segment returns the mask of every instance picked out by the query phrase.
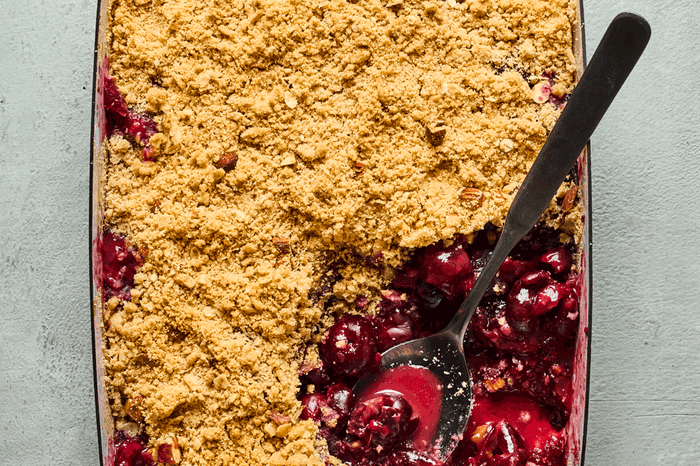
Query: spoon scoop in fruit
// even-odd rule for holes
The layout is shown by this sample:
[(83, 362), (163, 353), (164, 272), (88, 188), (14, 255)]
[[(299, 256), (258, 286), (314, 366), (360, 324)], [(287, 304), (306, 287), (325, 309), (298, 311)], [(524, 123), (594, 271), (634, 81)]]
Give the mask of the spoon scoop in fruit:
[(439, 459), (446, 458), (452, 451), (466, 428), (473, 404), (473, 386), (464, 352), (463, 341), (467, 326), (482, 297), (502, 264), (512, 249), (535, 224), (547, 207), (584, 148), (590, 137), (644, 50), (651, 34), (650, 26), (642, 17), (629, 13), (622, 13), (613, 20), (605, 34), (552, 131), (512, 203), (499, 241), (472, 289), (452, 320), (441, 332), (425, 338), (409, 341), (389, 349), (381, 355), (382, 371), (378, 374), (369, 374), (361, 379), (353, 389), (359, 397), (367, 386), (376, 387), (376, 379), (402, 366), (412, 366), (426, 369), (436, 377), (441, 387), (438, 419), (430, 451)]

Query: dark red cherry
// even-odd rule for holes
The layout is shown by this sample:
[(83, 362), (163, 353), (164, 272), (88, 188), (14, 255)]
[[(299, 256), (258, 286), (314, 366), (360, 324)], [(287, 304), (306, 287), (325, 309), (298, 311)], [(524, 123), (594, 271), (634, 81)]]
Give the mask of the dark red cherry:
[(420, 260), (423, 267), (421, 273), (424, 281), (440, 289), (450, 300), (459, 295), (466, 294), (474, 284), (474, 269), (467, 253), (458, 241), (448, 247), (440, 247), (434, 246), (427, 249)]
[(570, 252), (562, 245), (555, 249), (544, 254), (540, 259), (541, 264), (545, 265), (555, 274), (559, 274), (570, 270), (572, 263), (572, 257)]
[(571, 292), (571, 288), (566, 284), (560, 283), (552, 279), (549, 271), (536, 271), (525, 274), (513, 286), (509, 294), (507, 301), (507, 310), (508, 314), (516, 319), (524, 319), (539, 316), (545, 314), (554, 309), (562, 298)]
[(579, 321), (578, 302), (573, 292), (569, 294), (561, 300), (557, 313), (552, 322), (553, 327), (557, 337), (561, 340), (567, 341), (575, 336), (578, 329)]
[(487, 299), (478, 307), (470, 324), (472, 335), (488, 345), (501, 350), (513, 350), (519, 353), (535, 353), (541, 350), (541, 327), (539, 319), (523, 318), (519, 319), (508, 318), (506, 304), (500, 299)]
[(358, 404), (352, 412), (348, 425), (348, 433), (362, 437), (374, 437), (378, 444), (405, 439), (413, 430), (409, 426), (413, 412), (411, 406), (402, 396), (395, 394), (383, 394)]
[(346, 379), (356, 377), (365, 371), (372, 370), (378, 361), (378, 353), (376, 349), (374, 329), (369, 321), (361, 316), (353, 315), (344, 317), (330, 327), (320, 347), (321, 357), (325, 366), (331, 369), (338, 377)]
[(547, 285), (539, 290), (530, 315), (537, 316), (545, 314), (554, 309), (562, 298), (570, 293), (571, 289), (566, 284), (554, 282)]
[(300, 377), (303, 382), (313, 384), (318, 388), (324, 387), (332, 381), (324, 367), (317, 367), (312, 369), (305, 373), (302, 373)]
[(147, 145), (150, 139), (150, 137), (157, 133), (157, 123), (151, 118), (147, 116), (134, 113), (131, 113), (129, 124), (126, 130), (136, 141), (138, 144)]
[(354, 406), (354, 395), (351, 388), (345, 384), (341, 383), (337, 383), (329, 387), (326, 396), (326, 401), (330, 407), (332, 409), (337, 412), (339, 416), (338, 421), (339, 425), (344, 425), (347, 421)]
[(416, 288), (420, 273), (418, 269), (413, 267), (405, 266), (399, 269), (398, 269), (395, 277), (391, 285), (400, 289), (411, 289), (411, 290)]
[(399, 309), (404, 306), (405, 302), (401, 292), (394, 290), (383, 290), (382, 293), (382, 300), (380, 304), (382, 310), (389, 309)]
[(517, 319), (522, 319), (530, 317), (531, 311), (536, 299), (539, 288), (531, 287), (524, 285), (522, 281), (518, 281), (513, 286), (507, 300), (507, 306), (508, 314)]
[(396, 345), (416, 338), (416, 334), (414, 322), (407, 316), (397, 310), (392, 313), (377, 323), (377, 333), (378, 341), (377, 348), (380, 353)]
[(551, 282), (551, 276), (549, 272), (545, 271), (535, 271), (526, 274), (521, 277), (520, 282), (523, 286), (534, 288), (537, 287), (542, 287)]
[(538, 466), (557, 466), (566, 464), (565, 453), (565, 441), (563, 438), (555, 436), (551, 436), (538, 448), (534, 448), (529, 451), (527, 461)]
[(455, 244), (449, 247), (430, 250), (424, 254), (422, 263), (425, 268), (423, 273), (425, 281), (434, 285), (438, 286), (446, 282), (450, 282), (457, 277), (473, 270), (471, 264), (468, 254), (460, 245)]
[(111, 136), (116, 133), (126, 133), (126, 129), (129, 123), (129, 119), (130, 113), (122, 96), (113, 78), (105, 75), (102, 85), (102, 90), (104, 101), (104, 107), (107, 124), (107, 135)]
[(523, 448), (524, 443), (519, 433), (507, 422), (502, 420), (497, 423), (492, 431), (485, 437), (483, 446), (493, 453), (512, 454)]
[(317, 423), (321, 423), (322, 419), (324, 415), (323, 410), (328, 410), (329, 408), (326, 398), (322, 393), (313, 393), (311, 394), (307, 394), (301, 397), (301, 402), (304, 407), (300, 416), (301, 419), (305, 420), (310, 419)]
[(404, 398), (397, 394), (382, 394), (357, 404), (351, 412), (347, 427), (347, 437), (333, 446), (333, 453), (343, 460), (352, 464), (366, 464), (362, 461), (378, 461), (386, 457), (394, 447), (410, 437), (418, 426), (418, 418), (412, 418), (412, 408)]
[(403, 342), (419, 337), (419, 328), (420, 314), (417, 301), (414, 296), (392, 290), (382, 291), (382, 299), (379, 305), (379, 311), (376, 316), (372, 320), (375, 326), (377, 335), (377, 351), (382, 352), (391, 347)]
[(510, 285), (526, 273), (533, 272), (536, 268), (536, 261), (531, 261), (519, 260), (508, 257), (501, 266), (497, 276)]
[(426, 452), (415, 450), (408, 447), (398, 446), (392, 450), (391, 454), (387, 457), (382, 466), (439, 466), (444, 464), (444, 463), (432, 457)]
[(130, 135), (138, 144), (147, 145), (151, 136), (152, 136), (158, 131), (157, 124), (153, 119), (147, 116), (134, 113), (128, 109), (124, 98), (119, 91), (113, 78), (105, 76), (102, 85), (102, 92), (104, 99), (105, 111), (107, 123), (107, 135), (112, 136), (113, 134)]

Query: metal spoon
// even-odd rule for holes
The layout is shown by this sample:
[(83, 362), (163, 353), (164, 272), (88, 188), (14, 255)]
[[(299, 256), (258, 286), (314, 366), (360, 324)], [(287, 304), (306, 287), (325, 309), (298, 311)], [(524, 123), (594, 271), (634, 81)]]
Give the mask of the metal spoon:
[[(467, 326), (482, 297), (502, 264), (512, 249), (535, 224), (548, 205), (581, 153), (590, 137), (644, 50), (651, 34), (650, 26), (642, 17), (629, 13), (621, 13), (611, 23), (552, 131), (512, 203), (499, 241), (472, 289), (452, 320), (441, 332), (425, 338), (409, 341), (391, 348), (381, 355), (383, 370), (409, 365), (423, 367), (431, 371), (438, 379), (443, 388), (440, 418), (434, 438), (435, 451), (437, 458), (445, 458), (452, 452), (466, 428), (473, 404), (473, 385), (464, 352), (463, 341)], [(378, 374), (368, 374), (355, 385), (354, 392), (358, 395)]]

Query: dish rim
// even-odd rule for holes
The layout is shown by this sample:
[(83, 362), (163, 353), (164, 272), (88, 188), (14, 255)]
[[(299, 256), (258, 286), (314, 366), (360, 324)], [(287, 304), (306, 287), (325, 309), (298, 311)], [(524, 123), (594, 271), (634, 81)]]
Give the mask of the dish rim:
[[(102, 358), (101, 343), (98, 355), (98, 336), (96, 322), (96, 288), (94, 268), (95, 264), (94, 255), (95, 227), (101, 226), (94, 208), (96, 191), (96, 159), (100, 152), (96, 139), (98, 119), (98, 89), (100, 61), (100, 40), (106, 32), (102, 30), (102, 15), (106, 13), (110, 0), (97, 0), (97, 8), (94, 46), (90, 141), (89, 215), (88, 224), (89, 239), (88, 243), (90, 298), (90, 317), (91, 327), (93, 380), (98, 447), (100, 466), (108, 466), (109, 452), (108, 444), (110, 439), (103, 435), (103, 416), (100, 408), (103, 401), (100, 388), (99, 365), (98, 356)], [(587, 307), (586, 312), (586, 346), (585, 393), (583, 417), (582, 421), (580, 458), (578, 466), (584, 466), (587, 441), (590, 386), (591, 357), (592, 299), (592, 239), (591, 160), (591, 145), (589, 140), (586, 146), (584, 160), (585, 168), (584, 237), (588, 240), (580, 247), (584, 257)], [(577, 16), (579, 23), (581, 68), (579, 74), (585, 70), (587, 62), (583, 0), (577, 0)], [(105, 28), (107, 22), (105, 17)]]

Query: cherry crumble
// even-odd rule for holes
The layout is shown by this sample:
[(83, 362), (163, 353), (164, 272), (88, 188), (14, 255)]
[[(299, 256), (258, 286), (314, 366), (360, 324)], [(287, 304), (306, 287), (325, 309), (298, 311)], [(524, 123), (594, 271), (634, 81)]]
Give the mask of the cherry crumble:
[[(571, 32), (576, 26), (575, 3), (568, 0), (387, 2), (371, 0), (213, 2), (109, 0), (108, 50), (98, 87), (105, 160), (100, 208), (104, 227), (95, 243), (96, 282), (103, 296), (105, 386), (116, 431), (110, 465), (263, 466), (436, 464), (438, 460), (425, 449), (441, 387), (415, 368), (388, 373), (372, 391), (354, 396), (350, 388), (360, 375), (378, 369), (379, 354), (397, 343), (441, 330), (472, 285), (493, 246), (505, 211), (576, 81)], [(476, 401), (470, 425), (447, 465), (564, 465), (572, 422), (572, 360), (579, 323), (578, 269), (581, 216), (574, 179), (565, 185), (542, 222), (505, 263), (474, 319), (464, 343), (474, 373)]]

